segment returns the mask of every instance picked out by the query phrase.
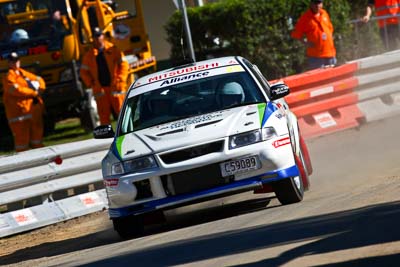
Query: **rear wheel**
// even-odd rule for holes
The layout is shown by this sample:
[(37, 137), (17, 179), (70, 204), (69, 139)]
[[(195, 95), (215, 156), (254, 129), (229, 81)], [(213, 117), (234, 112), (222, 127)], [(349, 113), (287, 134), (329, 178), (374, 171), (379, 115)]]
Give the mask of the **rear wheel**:
[(136, 216), (131, 216), (119, 218), (112, 219), (113, 221), (114, 230), (117, 231), (121, 238), (126, 239), (128, 239), (141, 236), (143, 234), (144, 230), (144, 225), (143, 216), (138, 215)]

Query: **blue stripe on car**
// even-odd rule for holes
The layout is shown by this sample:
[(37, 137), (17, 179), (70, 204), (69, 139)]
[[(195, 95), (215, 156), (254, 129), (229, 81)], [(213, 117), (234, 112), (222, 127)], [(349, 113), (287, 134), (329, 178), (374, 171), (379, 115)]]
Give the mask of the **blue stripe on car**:
[(278, 109), (275, 103), (271, 102), (268, 102), (266, 106), (266, 110), (265, 111), (264, 116), (261, 127), (263, 127), (264, 126), (266, 122), (274, 112), (278, 110)]
[(264, 174), (238, 181), (222, 186), (215, 188), (210, 189), (195, 193), (181, 194), (183, 195), (169, 197), (127, 207), (114, 209), (110, 208), (109, 211), (110, 218), (114, 218), (140, 214), (155, 210), (160, 206), (167, 205), (174, 205), (175, 203), (179, 203), (185, 200), (190, 201), (193, 199), (211, 196), (215, 195), (219, 192), (227, 191), (230, 189), (238, 189), (248, 187), (252, 185), (256, 185), (261, 183), (265, 184), (284, 179), (287, 179), (291, 177), (299, 176), (299, 171), (296, 165), (295, 165), (286, 169), (264, 173)]

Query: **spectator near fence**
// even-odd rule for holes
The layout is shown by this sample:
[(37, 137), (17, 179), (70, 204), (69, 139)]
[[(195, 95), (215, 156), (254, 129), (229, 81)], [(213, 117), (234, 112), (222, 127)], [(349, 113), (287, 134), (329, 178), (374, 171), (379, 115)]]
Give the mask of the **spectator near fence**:
[(314, 69), (329, 66), (334, 66), (336, 63), (336, 49), (334, 44), (333, 35), (334, 29), (328, 14), (323, 8), (323, 0), (310, 0), (310, 8), (304, 13), (302, 15), (297, 22), (294, 29), (290, 35), (294, 38), (300, 40), (306, 45), (307, 49), (306, 53), (308, 61), (308, 69)]
[(93, 46), (83, 57), (80, 72), (81, 77), (86, 86), (93, 89), (93, 94), (97, 104), (100, 121), (101, 125), (111, 124), (110, 116), (112, 111), (117, 115), (119, 114), (126, 94), (127, 81), (129, 66), (123, 54), (113, 43), (106, 41), (103, 32), (97, 27), (93, 29), (93, 37), (94, 41)]
[(382, 40), (388, 50), (394, 50), (399, 47), (400, 35), (400, 28), (398, 15), (400, 10), (400, 0), (369, 0), (366, 9), (365, 14), (362, 18), (362, 21), (366, 23), (369, 21), (372, 13), (372, 9), (375, 8), (375, 12), (377, 17), (387, 17), (382, 19), (378, 19), (378, 22), (380, 34)]
[(3, 78), (3, 86), (4, 90), (3, 99), (5, 110), (9, 125), (14, 137), (15, 149), (18, 152), (27, 150), (30, 148), (36, 148), (43, 147), (42, 139), (43, 135), (43, 121), (44, 105), (41, 96), (45, 89), (45, 82), (42, 78), (21, 68), (19, 56), (16, 52), (12, 52), (8, 57), (8, 61), (9, 69), (7, 73)]

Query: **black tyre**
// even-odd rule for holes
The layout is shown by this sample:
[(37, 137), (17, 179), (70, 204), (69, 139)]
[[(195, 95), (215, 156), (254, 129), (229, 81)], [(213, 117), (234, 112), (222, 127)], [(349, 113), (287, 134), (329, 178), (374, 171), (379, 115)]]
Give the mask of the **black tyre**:
[(122, 239), (128, 239), (138, 237), (142, 235), (143, 235), (144, 229), (144, 225), (143, 216), (127, 216), (129, 217), (125, 217), (113, 219), (112, 218), (113, 222), (114, 230), (118, 232), (118, 233)]
[(302, 201), (304, 194), (304, 188), (303, 179), (309, 179), (303, 176), (308, 174), (305, 168), (303, 154), (300, 148), (299, 159), (295, 161), (297, 165), (303, 165), (298, 167), (300, 171), (300, 175), (296, 177), (292, 177), (282, 180), (278, 181), (272, 185), (276, 196), (282, 205), (290, 204), (295, 203)]

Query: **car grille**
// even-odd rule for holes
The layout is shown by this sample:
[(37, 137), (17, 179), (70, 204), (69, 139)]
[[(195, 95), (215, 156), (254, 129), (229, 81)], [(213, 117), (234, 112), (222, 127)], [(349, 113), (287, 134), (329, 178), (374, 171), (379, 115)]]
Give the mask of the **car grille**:
[(170, 164), (190, 159), (194, 158), (215, 152), (219, 152), (223, 150), (224, 140), (201, 145), (173, 152), (160, 155), (160, 157), (166, 164)]
[(212, 164), (205, 166), (185, 171), (162, 176), (161, 178), (163, 183), (164, 188), (168, 195), (178, 195), (188, 193), (193, 193), (223, 185), (228, 184), (234, 180), (234, 176), (222, 177), (220, 169), (219, 164)]

